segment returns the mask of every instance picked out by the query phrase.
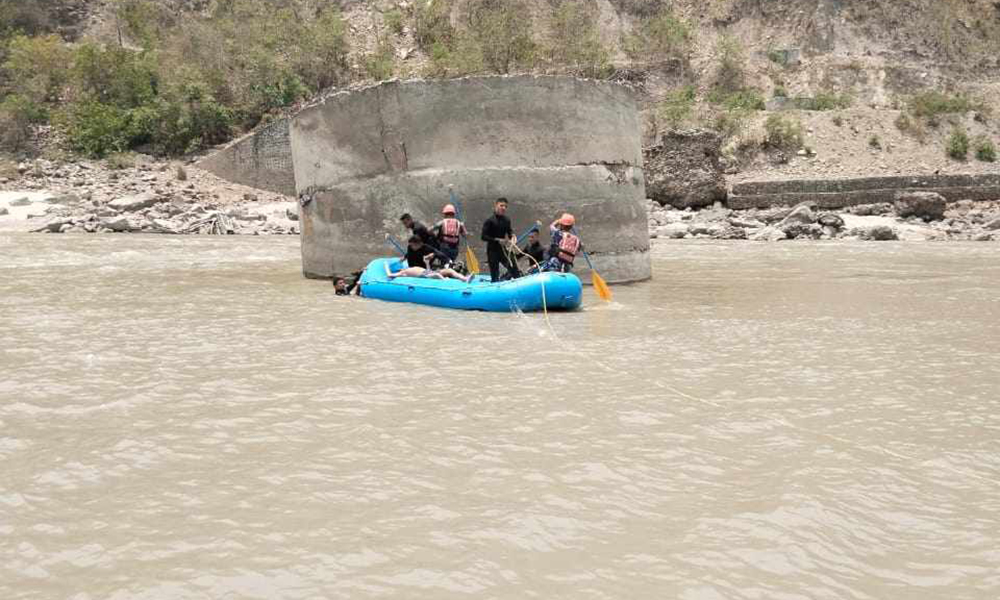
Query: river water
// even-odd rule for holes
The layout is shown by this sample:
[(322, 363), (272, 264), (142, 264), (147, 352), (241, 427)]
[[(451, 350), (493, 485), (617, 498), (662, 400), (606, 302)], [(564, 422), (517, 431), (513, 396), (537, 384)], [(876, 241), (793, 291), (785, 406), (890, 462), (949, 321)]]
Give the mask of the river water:
[(588, 287), (583, 312), (544, 316), (475, 314), (334, 297), (330, 284), (302, 279), (296, 238), (0, 235), (0, 597), (5, 599), (368, 598), (996, 599), (1000, 592), (1000, 254), (992, 244), (659, 244), (654, 247), (654, 281), (615, 288), (615, 302), (603, 305)]

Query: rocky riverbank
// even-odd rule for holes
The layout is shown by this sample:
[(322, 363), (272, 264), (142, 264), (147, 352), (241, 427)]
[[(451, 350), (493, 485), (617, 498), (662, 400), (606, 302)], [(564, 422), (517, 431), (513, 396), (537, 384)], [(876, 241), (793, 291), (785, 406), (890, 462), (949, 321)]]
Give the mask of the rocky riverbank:
[(894, 203), (865, 204), (834, 211), (818, 209), (814, 203), (803, 203), (797, 206), (765, 209), (731, 210), (717, 203), (712, 207), (699, 210), (679, 209), (650, 200), (648, 225), (651, 239), (705, 239), (771, 241), (794, 240), (946, 241), (1000, 241), (1000, 200), (988, 202), (965, 200), (949, 203), (940, 194), (924, 192), (899, 194)]
[(16, 172), (0, 178), (0, 229), (49, 233), (122, 233), (283, 235), (299, 233), (297, 205), (293, 199), (224, 181), (189, 164), (156, 161), (140, 155), (130, 164), (118, 169), (106, 162), (85, 161), (59, 164), (44, 159), (16, 164)]

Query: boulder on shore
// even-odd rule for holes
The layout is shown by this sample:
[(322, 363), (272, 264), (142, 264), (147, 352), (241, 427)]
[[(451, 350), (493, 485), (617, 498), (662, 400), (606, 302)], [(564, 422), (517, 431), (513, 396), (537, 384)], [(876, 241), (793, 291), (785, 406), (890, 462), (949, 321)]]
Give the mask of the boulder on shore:
[(896, 195), (894, 207), (899, 217), (903, 218), (915, 216), (929, 222), (943, 219), (947, 204), (946, 198), (935, 192), (903, 192)]
[(721, 138), (714, 132), (703, 130), (685, 130), (665, 133), (659, 144), (644, 149), (644, 170), (647, 195), (661, 205), (670, 205), (680, 208), (711, 206), (715, 202), (725, 200), (726, 190), (723, 168), (720, 162), (721, 148)]
[(154, 206), (159, 202), (159, 198), (153, 193), (146, 192), (140, 194), (122, 197), (109, 202), (107, 206), (115, 210), (123, 212), (133, 212)]

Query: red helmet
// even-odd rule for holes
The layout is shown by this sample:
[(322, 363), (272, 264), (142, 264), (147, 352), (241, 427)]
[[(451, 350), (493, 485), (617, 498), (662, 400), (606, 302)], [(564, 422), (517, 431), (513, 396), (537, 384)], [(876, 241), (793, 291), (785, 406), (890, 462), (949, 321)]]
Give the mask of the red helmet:
[(441, 213), (445, 215), (457, 213), (455, 208), (452, 204), (448, 204), (444, 206)]
[(573, 227), (575, 224), (575, 220), (574, 216), (568, 213), (564, 213), (558, 221), (559, 224), (564, 226)]

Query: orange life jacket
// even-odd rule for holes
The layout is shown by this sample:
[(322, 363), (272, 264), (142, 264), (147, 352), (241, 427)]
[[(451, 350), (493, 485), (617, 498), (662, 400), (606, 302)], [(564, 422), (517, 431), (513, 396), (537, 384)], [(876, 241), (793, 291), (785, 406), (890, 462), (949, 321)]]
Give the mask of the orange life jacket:
[(457, 219), (453, 218), (446, 218), (442, 220), (440, 232), (440, 238), (446, 243), (450, 245), (457, 245), (460, 241), (461, 222)]
[(580, 240), (576, 235), (567, 232), (563, 232), (559, 243), (557, 256), (560, 261), (572, 265), (574, 261), (581, 244)]

